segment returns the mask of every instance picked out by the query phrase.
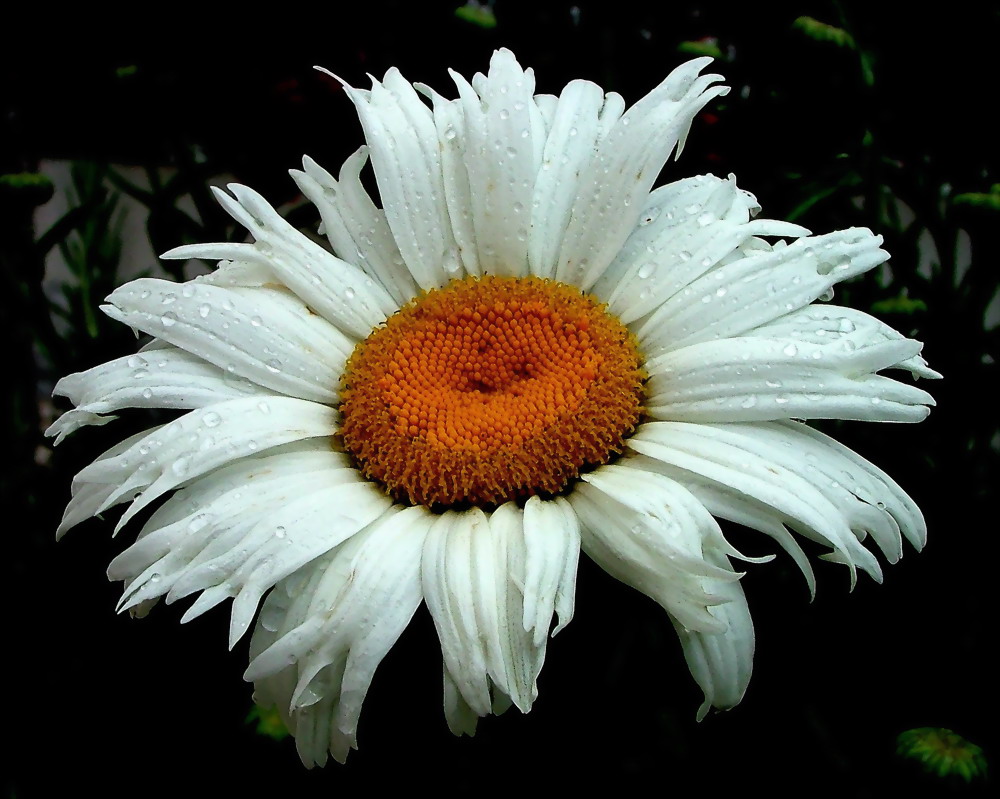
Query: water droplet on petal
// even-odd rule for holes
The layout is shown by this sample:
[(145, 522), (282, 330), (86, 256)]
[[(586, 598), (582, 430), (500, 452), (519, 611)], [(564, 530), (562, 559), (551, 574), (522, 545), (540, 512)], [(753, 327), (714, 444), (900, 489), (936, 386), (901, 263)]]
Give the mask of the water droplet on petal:
[(645, 262), (638, 268), (637, 276), (641, 279), (648, 279), (654, 272), (657, 266), (652, 262)]
[(211, 310), (211, 305), (205, 303), (200, 306), (198, 311), (201, 318), (206, 318), (210, 314)]
[(222, 420), (220, 415), (214, 411), (210, 411), (205, 413), (202, 420), (206, 427), (215, 427), (219, 425)]
[(278, 373), (281, 369), (281, 362), (276, 359), (272, 359), (266, 362), (266, 366), (269, 371), (273, 373)]
[(783, 348), (783, 353), (787, 356), (792, 357), (796, 355), (798, 351), (796, 346), (790, 343)]
[(177, 315), (171, 312), (166, 312), (161, 318), (161, 322), (164, 327), (170, 327), (177, 323)]

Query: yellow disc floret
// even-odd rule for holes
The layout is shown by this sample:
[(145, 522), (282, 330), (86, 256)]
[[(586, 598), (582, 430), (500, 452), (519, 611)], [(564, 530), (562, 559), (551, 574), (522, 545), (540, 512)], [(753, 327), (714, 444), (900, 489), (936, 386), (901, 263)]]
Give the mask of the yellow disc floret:
[(341, 392), (341, 432), (344, 444), (366, 477), (381, 482), (397, 501), (440, 507), (466, 503), (492, 505), (537, 494), (556, 495), (584, 470), (603, 463), (619, 452), (641, 416), (643, 371), (634, 337), (600, 305), (571, 286), (538, 278), (471, 277), (450, 282), (411, 301), (357, 346), (348, 363)]

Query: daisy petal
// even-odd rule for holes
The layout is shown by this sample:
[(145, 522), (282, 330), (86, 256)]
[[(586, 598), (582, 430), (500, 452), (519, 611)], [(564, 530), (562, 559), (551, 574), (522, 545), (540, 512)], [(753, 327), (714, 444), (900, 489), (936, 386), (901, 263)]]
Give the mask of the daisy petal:
[(881, 569), (873, 554), (861, 545), (843, 512), (818, 488), (803, 476), (756, 453), (746, 442), (724, 435), (725, 426), (719, 426), (720, 432), (703, 425), (674, 422), (652, 422), (641, 426), (628, 444), (632, 449), (673, 468), (663, 472), (671, 475), (676, 468), (715, 486), (721, 491), (752, 499), (775, 512), (781, 520), (806, 537), (831, 546), (851, 569), (852, 587), (856, 578), (856, 568), (860, 567), (877, 581), (881, 582)]
[(570, 221), (582, 169), (593, 158), (595, 147), (602, 132), (599, 119), (605, 100), (602, 88), (588, 81), (576, 80), (566, 86), (554, 107), (552, 120), (545, 140), (541, 163), (534, 189), (528, 245), (530, 273), (547, 278), (553, 277), (558, 260), (560, 245)]
[(122, 502), (134, 500), (116, 527), (116, 532), (136, 513), (158, 497), (182, 483), (207, 473), (231, 461), (293, 441), (314, 437), (333, 435), (336, 429), (333, 410), (324, 406), (288, 397), (249, 398), (221, 402), (189, 413), (141, 437), (114, 457), (103, 457), (81, 471), (75, 481), (81, 485), (90, 483), (102, 486), (103, 500), (95, 505), (92, 495), (73, 495), (59, 529), (59, 535), (81, 520)]
[(492, 57), (488, 76), (474, 79), (475, 89), (462, 76), (452, 72), (460, 97), (458, 106), (463, 118), (461, 148), (472, 199), (472, 218), (477, 245), (479, 270), (483, 273), (517, 276), (527, 274), (527, 243), (535, 178), (539, 170), (544, 139), (544, 123), (533, 99), (534, 77), (531, 70), (522, 70), (510, 50), (500, 49)]
[(580, 520), (583, 549), (609, 574), (653, 598), (686, 629), (714, 632), (724, 631), (726, 626), (708, 612), (708, 607), (722, 600), (705, 592), (701, 577), (735, 581), (740, 575), (713, 565), (704, 558), (705, 549), (730, 550), (717, 526), (702, 506), (682, 487), (661, 475), (617, 466), (606, 466), (584, 476), (569, 500)]
[(101, 307), (108, 316), (164, 340), (213, 364), (228, 375), (245, 378), (260, 386), (287, 395), (320, 402), (335, 402), (341, 372), (353, 345), (340, 331), (314, 314), (291, 294), (281, 290), (218, 287), (195, 281), (180, 285), (160, 279), (141, 278), (116, 289), (106, 300), (111, 304)]
[[(702, 721), (710, 708), (729, 709), (740, 703), (751, 678), (754, 649), (754, 631), (741, 581), (724, 581), (704, 579), (705, 590), (725, 600), (707, 609), (715, 618), (726, 625), (725, 631), (715, 633), (687, 630), (675, 620), (675, 624), (690, 671), (706, 697), (698, 711), (697, 718)], [(710, 552), (705, 557), (726, 571), (731, 568), (728, 559), (722, 553)]]
[(637, 223), (645, 198), (661, 169), (675, 148), (679, 151), (695, 115), (712, 99), (729, 91), (727, 87), (713, 86), (722, 76), (697, 74), (712, 61), (702, 57), (689, 62), (674, 70), (661, 84), (618, 119), (599, 144), (593, 158), (582, 168), (571, 218), (561, 245), (555, 279), (589, 289), (612, 261)]
[[(364, 337), (396, 307), (388, 293), (356, 267), (336, 257), (288, 224), (259, 193), (249, 188), (235, 183), (227, 186), (233, 196), (213, 187), (216, 198), (227, 212), (254, 236), (256, 249), (265, 255), (269, 266), (278, 278), (310, 307), (341, 330), (358, 338)], [(170, 252), (162, 257), (176, 257), (176, 252)]]
[[(255, 655), (244, 677), (257, 683), (288, 669), (295, 673), (294, 691), (285, 697), (280, 710), (293, 723), (302, 708), (315, 707), (331, 715), (328, 740), (315, 742), (327, 746), (337, 761), (344, 762), (349, 750), (356, 747), (356, 732), (361, 706), (377, 666), (405, 628), (421, 602), (420, 555), (426, 533), (434, 519), (423, 507), (413, 507), (388, 513), (336, 549), (321, 565), (322, 577), (311, 586), (311, 596), (304, 618)], [(262, 612), (255, 638), (262, 624), (277, 625), (268, 609), (269, 597)], [(297, 743), (307, 751), (316, 748), (305, 735)]]
[(560, 497), (550, 501), (542, 501), (537, 496), (529, 499), (524, 508), (525, 573), (523, 591), (523, 626), (526, 631), (533, 632), (533, 644), (537, 647), (543, 644), (551, 623), (553, 612), (558, 613), (558, 624), (552, 632), (553, 636), (568, 625), (574, 614), (576, 577), (580, 548), (579, 522), (568, 501)]
[(303, 160), (304, 172), (291, 169), (290, 174), (302, 191), (320, 211), (326, 235), (334, 249), (343, 260), (357, 264), (387, 290), (397, 305), (402, 305), (417, 293), (417, 287), (404, 263), (383, 212), (376, 207), (361, 183), (360, 174), (368, 158), (368, 147), (361, 147), (341, 167), (339, 182), (307, 155)]
[(411, 85), (393, 67), (381, 83), (373, 79), (371, 92), (348, 87), (344, 89), (357, 108), (371, 153), (371, 157), (386, 218), (399, 250), (417, 285), (426, 290), (443, 285), (458, 269), (459, 263), (454, 238), (451, 232), (441, 170), (441, 158), (437, 133), (431, 111), (421, 100)]
[(448, 512), (439, 518), (427, 535), (422, 556), (422, 576), (424, 597), (433, 618), (441, 644), (446, 670), (462, 698), (477, 716), (489, 715), (491, 703), (484, 645), (475, 612), (475, 565), (472, 561), (474, 538), (488, 535), (488, 519), (481, 510), (475, 508), (465, 512)]
[[(807, 306), (750, 331), (753, 336), (789, 339), (797, 341), (804, 341), (818, 346), (850, 352), (886, 342), (910, 341), (888, 325), (863, 312), (854, 309), (825, 304)], [(886, 367), (910, 370), (914, 378), (940, 379), (942, 375), (929, 367), (926, 361), (918, 355), (912, 355)]]
[(138, 354), (116, 359), (88, 370), (63, 377), (55, 386), (52, 394), (67, 397), (77, 408), (65, 413), (46, 430), (46, 435), (56, 436), (55, 445), (59, 444), (65, 436), (82, 426), (90, 424), (102, 425), (115, 418), (100, 415), (131, 407), (193, 409), (220, 401), (256, 394), (266, 395), (271, 393), (243, 379), (229, 375), (224, 371), (183, 350), (172, 348), (155, 350), (155, 357)]
[(755, 236), (804, 236), (810, 232), (804, 228), (775, 220), (750, 219), (753, 197), (737, 188), (734, 177), (724, 180), (711, 176), (699, 176), (670, 184), (652, 193), (636, 228), (595, 289), (608, 298), (609, 308), (624, 323), (629, 324), (649, 313), (716, 266)]
[(852, 350), (789, 340), (748, 337), (698, 343), (649, 360), (649, 397), (646, 411), (653, 419), (700, 422), (764, 421), (793, 418), (812, 419), (830, 418), (875, 421), (919, 422), (926, 418), (935, 401), (927, 392), (874, 373), (915, 356), (921, 348), (919, 342), (901, 339)]
[(882, 238), (865, 229), (854, 228), (821, 236), (801, 238), (789, 245), (761, 251), (726, 263), (701, 275), (668, 299), (638, 326), (637, 335), (647, 349), (675, 349), (696, 343), (740, 335), (810, 303), (829, 291), (836, 283), (867, 271), (888, 259), (888, 254), (880, 248)]

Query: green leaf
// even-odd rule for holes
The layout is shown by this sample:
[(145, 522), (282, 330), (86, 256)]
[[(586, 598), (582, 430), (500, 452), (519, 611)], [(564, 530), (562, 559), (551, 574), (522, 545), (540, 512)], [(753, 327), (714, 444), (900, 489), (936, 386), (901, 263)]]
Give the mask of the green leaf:
[(491, 29), (497, 27), (497, 21), (492, 6), (492, 2), (488, 2), (484, 5), (476, 0), (468, 0), (467, 4), (460, 7), (455, 10), (455, 16), (469, 23), (485, 29)]
[(873, 312), (877, 314), (899, 314), (910, 315), (927, 310), (927, 305), (923, 300), (909, 297), (905, 290), (896, 297), (886, 299), (874, 302), (871, 307)]
[(246, 724), (256, 724), (256, 733), (279, 741), (289, 736), (289, 732), (276, 708), (264, 709), (256, 705), (249, 712), (245, 720)]
[(697, 56), (706, 56), (725, 61), (725, 57), (718, 44), (718, 39), (714, 37), (706, 37), (699, 40), (684, 41), (680, 43), (677, 48), (679, 53)]
[(840, 47), (844, 47), (857, 50), (854, 38), (846, 30), (817, 20), (808, 16), (800, 16), (793, 23), (793, 28), (802, 32), (807, 36), (817, 41), (830, 42)]
[(926, 727), (907, 730), (897, 736), (897, 754), (904, 758), (919, 761), (925, 772), (944, 778), (955, 774), (969, 784), (975, 779), (986, 778), (988, 770), (988, 764), (982, 748), (950, 730), (943, 728)]

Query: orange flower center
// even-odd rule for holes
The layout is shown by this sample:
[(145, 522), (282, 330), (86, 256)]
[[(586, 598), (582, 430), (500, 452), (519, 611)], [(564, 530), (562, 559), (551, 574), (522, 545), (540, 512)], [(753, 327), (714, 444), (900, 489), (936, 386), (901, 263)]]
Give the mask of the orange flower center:
[(644, 373), (634, 337), (600, 305), (571, 286), (538, 278), (485, 277), (459, 279), (414, 299), (358, 345), (348, 362), (341, 394), (341, 436), (365, 477), (381, 482), (397, 501), (441, 507), (464, 503), (492, 505), (537, 494), (555, 495), (584, 470), (610, 461), (640, 420)]

